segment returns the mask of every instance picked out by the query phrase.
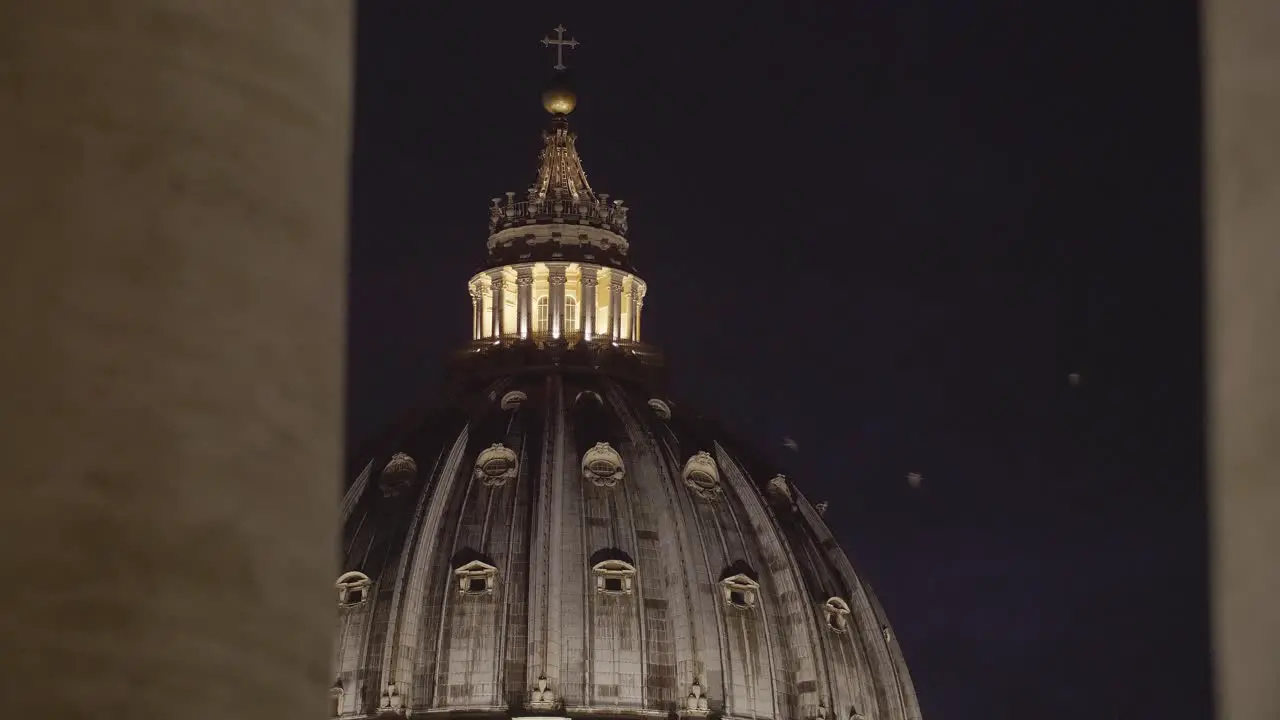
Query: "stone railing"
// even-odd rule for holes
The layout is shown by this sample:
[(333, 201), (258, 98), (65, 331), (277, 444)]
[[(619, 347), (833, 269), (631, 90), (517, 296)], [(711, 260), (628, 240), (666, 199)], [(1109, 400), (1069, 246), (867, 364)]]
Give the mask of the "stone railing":
[(616, 346), (610, 341), (536, 340), (517, 341), (509, 339), (496, 343), (491, 339), (474, 342), (470, 349), (457, 352), (453, 358), (454, 369), (474, 377), (517, 373), (527, 371), (574, 370), (615, 374), (649, 380), (664, 376), (664, 359), (660, 351), (649, 345), (620, 340)]
[(608, 195), (601, 195), (599, 199), (576, 202), (570, 199), (550, 199), (542, 201), (514, 202), (514, 193), (508, 193), (505, 204), (502, 198), (494, 198), (490, 207), (490, 233), (507, 228), (539, 223), (568, 222), (600, 226), (622, 235), (626, 234), (628, 226), (627, 215), (629, 210), (620, 200), (608, 201)]

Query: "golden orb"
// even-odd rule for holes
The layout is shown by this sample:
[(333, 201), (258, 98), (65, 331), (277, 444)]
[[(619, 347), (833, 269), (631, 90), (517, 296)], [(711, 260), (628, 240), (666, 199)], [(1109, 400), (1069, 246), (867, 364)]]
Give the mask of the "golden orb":
[(576, 108), (577, 97), (567, 77), (560, 73), (544, 88), (542, 95), (542, 102), (545, 110), (554, 115), (568, 115)]

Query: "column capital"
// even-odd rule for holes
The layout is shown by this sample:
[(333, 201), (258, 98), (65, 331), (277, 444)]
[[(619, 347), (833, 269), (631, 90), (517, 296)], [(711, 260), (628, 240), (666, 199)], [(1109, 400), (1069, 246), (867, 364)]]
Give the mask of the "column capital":
[(531, 279), (533, 275), (534, 267), (533, 263), (523, 263), (515, 266), (516, 273), (518, 278), (522, 279), (527, 277)]

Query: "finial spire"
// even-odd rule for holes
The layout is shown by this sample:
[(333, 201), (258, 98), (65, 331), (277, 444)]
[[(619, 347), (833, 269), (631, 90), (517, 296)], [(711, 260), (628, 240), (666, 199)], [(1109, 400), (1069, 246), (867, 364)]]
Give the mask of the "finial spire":
[(552, 30), (557, 33), (557, 38), (553, 40), (548, 36), (544, 36), (541, 42), (545, 46), (555, 46), (556, 50), (556, 64), (553, 66), (556, 71), (562, 71), (567, 68), (563, 63), (563, 50), (566, 46), (571, 49), (575, 48), (580, 43), (573, 39), (565, 40), (563, 36), (566, 29), (563, 25), (559, 25)]

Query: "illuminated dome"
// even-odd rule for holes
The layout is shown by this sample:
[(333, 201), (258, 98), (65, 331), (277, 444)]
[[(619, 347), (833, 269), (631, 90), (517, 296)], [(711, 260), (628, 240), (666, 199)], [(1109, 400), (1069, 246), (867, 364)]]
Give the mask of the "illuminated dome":
[(523, 201), (494, 199), (485, 265), (469, 284), (473, 302), (472, 340), (454, 359), (448, 391), (434, 410), (412, 414), (354, 456), (341, 508), (341, 569), (336, 578), (332, 716), (351, 719), (399, 716), (509, 720), (584, 718), (771, 720), (919, 720), (920, 712), (908, 670), (884, 612), (823, 519), (841, 510), (804, 496), (805, 477), (791, 475), (667, 393), (662, 356), (641, 340), (641, 310), (646, 286), (629, 264), (626, 208), (591, 189), (562, 113), (545, 135), (537, 181)]

